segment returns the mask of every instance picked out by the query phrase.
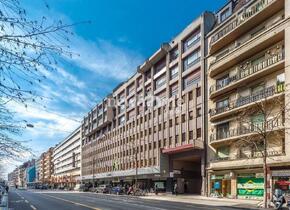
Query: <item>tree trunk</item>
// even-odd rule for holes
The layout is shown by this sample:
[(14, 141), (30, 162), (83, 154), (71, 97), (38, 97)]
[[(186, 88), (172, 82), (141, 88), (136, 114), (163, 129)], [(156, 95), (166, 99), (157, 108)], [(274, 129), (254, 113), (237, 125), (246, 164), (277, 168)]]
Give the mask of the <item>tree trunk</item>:
[(264, 155), (263, 161), (263, 165), (264, 179), (264, 207), (267, 208), (268, 208), (268, 203), (267, 190), (268, 192), (267, 179), (268, 174), (267, 167), (266, 156)]

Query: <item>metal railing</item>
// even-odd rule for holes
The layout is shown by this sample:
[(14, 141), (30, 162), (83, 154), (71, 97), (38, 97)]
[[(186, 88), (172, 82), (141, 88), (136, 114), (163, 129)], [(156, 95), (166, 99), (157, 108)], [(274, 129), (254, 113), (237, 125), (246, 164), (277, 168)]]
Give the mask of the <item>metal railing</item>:
[(243, 12), (235, 18), (229, 23), (214, 35), (211, 40), (211, 45), (212, 45), (218, 41), (220, 39), (235, 29), (243, 23), (247, 21), (248, 19), (252, 17), (256, 14), (261, 11), (270, 4), (270, 3), (275, 0), (259, 0), (251, 5), (247, 8), (246, 8), (244, 12)]
[(210, 142), (213, 142), (226, 139), (243, 135), (251, 134), (252, 133), (261, 134), (266, 131), (267, 132), (272, 130), (278, 127), (283, 126), (284, 126), (284, 120), (282, 119), (277, 119), (273, 120), (268, 120), (265, 126), (265, 122), (255, 123), (250, 124), (252, 125), (246, 126), (241, 126), (236, 128), (225, 130), (215, 132), (210, 135)]
[[(250, 150), (248, 154), (240, 153), (234, 154), (230, 156), (224, 157), (219, 157), (217, 156), (212, 159), (212, 162), (227, 161), (236, 160), (249, 159), (258, 158), (262, 158), (263, 156), (263, 152), (261, 151), (256, 151), (252, 150), (251, 152)], [(267, 156), (269, 157), (280, 156), (285, 155), (285, 152), (281, 151), (267, 151)]]
[[(241, 67), (237, 67), (240, 69), (238, 69), (239, 73), (228, 78), (223, 80), (223, 82), (211, 86), (210, 89), (210, 94), (223, 88), (226, 87), (231, 84), (245, 78), (250, 76), (255, 73), (263, 70), (268, 67), (273, 65), (283, 60), (284, 58), (284, 52), (280, 52), (280, 53), (272, 55), (270, 57), (257, 60), (253, 60), (248, 62), (249, 63), (256, 63), (253, 65), (249, 65), (247, 68), (243, 69)], [(237, 66), (243, 66), (243, 64), (241, 64)]]
[(214, 116), (231, 110), (248, 104), (259, 101), (260, 100), (265, 99), (272, 96), (276, 93), (278, 93), (283, 92), (285, 87), (284, 83), (282, 83), (276, 86), (274, 85), (264, 89), (265, 90), (262, 90), (257, 93), (253, 94), (243, 97), (238, 98), (238, 99), (231, 102), (226, 106), (213, 109), (210, 110), (210, 116)]

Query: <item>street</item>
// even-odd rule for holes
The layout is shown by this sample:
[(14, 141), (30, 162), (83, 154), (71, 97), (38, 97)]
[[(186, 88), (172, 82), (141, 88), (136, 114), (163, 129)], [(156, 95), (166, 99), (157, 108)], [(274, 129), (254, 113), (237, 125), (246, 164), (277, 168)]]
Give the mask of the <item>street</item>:
[(183, 203), (167, 201), (144, 199), (136, 197), (120, 196), (105, 195), (101, 194), (83, 193), (72, 192), (56, 191), (37, 191), (15, 190), (11, 190), (9, 193), (9, 208), (12, 210), (87, 210), (91, 209), (96, 210), (126, 210), (130, 209), (147, 210), (193, 210), (224, 210), (245, 209), (249, 208), (237, 208), (222, 206), (223, 202), (217, 205), (209, 204), (208, 200), (204, 202), (210, 205), (199, 204), (195, 204)]

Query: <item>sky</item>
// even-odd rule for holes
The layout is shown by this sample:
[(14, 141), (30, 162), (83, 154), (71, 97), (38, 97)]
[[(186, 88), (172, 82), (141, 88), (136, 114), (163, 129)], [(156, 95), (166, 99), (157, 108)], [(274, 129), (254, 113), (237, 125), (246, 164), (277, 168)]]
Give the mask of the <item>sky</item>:
[[(26, 108), (22, 105), (14, 103), (9, 104), (10, 108), (15, 111), (15, 118), (25, 120), (35, 127), (25, 129), (18, 139), (26, 142), (25, 144), (31, 148), (36, 157), (61, 141), (79, 126), (84, 115), (101, 99), (111, 92), (113, 88), (136, 72), (136, 67), (141, 64), (157, 50), (161, 44), (171, 40), (204, 11), (216, 11), (223, 6), (226, 0), (136, 0), (21, 0), (21, 4), (26, 9), (28, 16), (35, 20), (44, 16), (68, 23), (75, 23), (88, 20), (92, 23), (75, 25), (71, 29), (74, 33), (70, 42), (71, 49), (80, 54), (80, 57), (76, 56), (68, 60), (63, 60), (59, 63), (55, 72), (46, 72), (47, 80), (38, 87), (38, 91), (47, 99), (40, 104), (31, 104)], [(25, 155), (24, 159), (31, 158)]]

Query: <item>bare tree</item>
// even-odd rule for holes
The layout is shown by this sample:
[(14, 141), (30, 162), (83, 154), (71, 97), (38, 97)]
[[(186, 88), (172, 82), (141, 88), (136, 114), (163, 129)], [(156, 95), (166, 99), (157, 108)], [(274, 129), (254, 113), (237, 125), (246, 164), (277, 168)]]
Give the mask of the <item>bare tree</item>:
[(0, 104), (0, 159), (16, 159), (21, 158), (21, 154), (30, 152), (29, 148), (23, 145), (24, 142), (18, 141), (17, 141), (13, 138), (11, 136), (15, 137), (20, 135), (22, 131), (25, 126), (23, 122), (15, 121), (13, 117), (13, 113), (10, 111), (4, 106)]
[(289, 108), (285, 103), (285, 97), (282, 93), (284, 90), (284, 83), (283, 83), (260, 91), (250, 97), (242, 98), (234, 103), (240, 104), (237, 106), (242, 106), (244, 102), (243, 100), (247, 100), (247, 103), (253, 103), (253, 105), (242, 109), (236, 116), (239, 128), (235, 129), (234, 135), (238, 135), (239, 139), (234, 144), (236, 148), (240, 148), (237, 154), (238, 158), (262, 158), (263, 165), (264, 185), (264, 197), (263, 201), (265, 207), (268, 207), (268, 200), (267, 196), (268, 190), (267, 180), (268, 172), (268, 161), (275, 156), (284, 154), (283, 148), (283, 140), (285, 137), (285, 127), (284, 125), (285, 119), (290, 112)]
[(32, 88), (44, 79), (45, 79), (44, 71), (53, 71), (56, 67), (59, 56), (71, 56), (73, 55), (69, 48), (69, 36), (73, 34), (68, 30), (72, 25), (62, 23), (62, 21), (52, 21), (43, 16), (41, 20), (30, 20), (25, 9), (22, 8), (18, 0), (0, 0), (0, 84), (0, 95), (3, 100), (6, 99), (5, 103), (10, 100), (15, 100), (24, 103), (28, 101), (34, 101), (37, 94)]
[(36, 88), (45, 78), (46, 71), (54, 71), (57, 67), (59, 58), (65, 59), (73, 56), (69, 46), (69, 37), (74, 34), (69, 30), (71, 26), (76, 24), (65, 24), (60, 21), (55, 21), (44, 16), (39, 20), (30, 19), (25, 9), (22, 8), (19, 0), (0, 0), (0, 106), (0, 158), (4, 157), (13, 158), (18, 154), (29, 149), (22, 145), (22, 143), (14, 139), (13, 135), (17, 134), (19, 135), (22, 128), (19, 124), (13, 120), (13, 115), (6, 106), (8, 102), (13, 101), (23, 104), (25, 107), (30, 103), (38, 100), (42, 100), (42, 96), (38, 94)]

